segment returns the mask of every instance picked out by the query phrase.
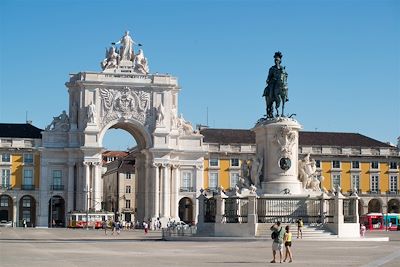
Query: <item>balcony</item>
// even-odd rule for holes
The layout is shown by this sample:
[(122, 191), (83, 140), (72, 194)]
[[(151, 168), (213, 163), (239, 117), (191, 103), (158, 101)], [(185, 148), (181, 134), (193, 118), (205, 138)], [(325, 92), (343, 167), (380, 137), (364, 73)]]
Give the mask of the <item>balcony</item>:
[(392, 190), (390, 191), (386, 191), (386, 194), (389, 195), (400, 195), (400, 191), (398, 190)]
[(63, 191), (64, 189), (64, 185), (50, 185), (50, 190), (57, 191)]
[(8, 184), (0, 184), (0, 190), (11, 190), (13, 188), (12, 185)]
[(180, 192), (195, 192), (194, 189), (194, 187), (180, 187)]
[(381, 190), (371, 190), (366, 192), (369, 194), (375, 194), (373, 195), (381, 194)]
[(35, 190), (35, 185), (21, 185), (21, 190)]

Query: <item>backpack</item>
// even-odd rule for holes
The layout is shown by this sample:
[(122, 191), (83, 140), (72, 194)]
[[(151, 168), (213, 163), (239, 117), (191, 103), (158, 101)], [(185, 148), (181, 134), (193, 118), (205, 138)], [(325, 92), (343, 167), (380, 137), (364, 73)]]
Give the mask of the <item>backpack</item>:
[(273, 240), (277, 239), (279, 234), (278, 233), (277, 231), (273, 231), (271, 234), (271, 239), (273, 239)]

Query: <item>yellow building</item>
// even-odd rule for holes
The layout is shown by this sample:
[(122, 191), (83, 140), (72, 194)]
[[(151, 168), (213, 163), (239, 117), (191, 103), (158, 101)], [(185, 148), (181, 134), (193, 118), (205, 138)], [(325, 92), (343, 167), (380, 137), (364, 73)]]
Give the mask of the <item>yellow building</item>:
[[(331, 192), (338, 184), (345, 195), (356, 191), (361, 198), (359, 209), (360, 214), (372, 212), (390, 212), (399, 213), (400, 202), (399, 175), (400, 156), (398, 148), (360, 134), (354, 133), (309, 132), (303, 131), (299, 133), (299, 160), (310, 153), (311, 158), (316, 160), (318, 173), (323, 177), (322, 186)], [(246, 168), (241, 168), (243, 162), (251, 159), (255, 154), (255, 134), (249, 130), (203, 128), (200, 133), (204, 135), (204, 144), (208, 153), (204, 163), (204, 188), (213, 191), (220, 186), (226, 189), (233, 188)]]
[(0, 192), (0, 221), (12, 222), (13, 226), (22, 226), (25, 221), (27, 226), (31, 226), (35, 225), (36, 219), (37, 202), (39, 198), (40, 160), (40, 154), (38, 149), (41, 145), (41, 130), (30, 124), (12, 124), (0, 123), (0, 173), (1, 177)]

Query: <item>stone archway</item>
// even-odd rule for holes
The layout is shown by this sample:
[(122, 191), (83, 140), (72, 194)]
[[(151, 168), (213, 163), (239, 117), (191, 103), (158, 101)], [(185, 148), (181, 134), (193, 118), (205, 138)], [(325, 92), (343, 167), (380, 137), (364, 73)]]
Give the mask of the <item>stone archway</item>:
[[(50, 170), (56, 167), (64, 175), (60, 178), (64, 184), (60, 194), (66, 201), (66, 210), (73, 211), (100, 210), (103, 201), (102, 166), (102, 142), (105, 132), (111, 128), (124, 129), (134, 137), (138, 145), (136, 153), (136, 168), (138, 176), (137, 212), (134, 216), (140, 221), (159, 218), (164, 225), (169, 219), (178, 219), (178, 200), (183, 195), (179, 192), (181, 168), (193, 170), (193, 178), (197, 180), (192, 191), (197, 192), (202, 186), (203, 175), (201, 171), (205, 152), (202, 146), (202, 135), (195, 131), (190, 122), (186, 121), (178, 110), (179, 87), (177, 78), (167, 74), (140, 72), (135, 66), (136, 62), (125, 61), (112, 67), (106, 64), (100, 72), (81, 72), (71, 75), (67, 84), (69, 96), (69, 111), (55, 117), (51, 123), (42, 134), (42, 154), (40, 188), (48, 188), (51, 183)], [(52, 193), (45, 189), (40, 195), (39, 225), (44, 226), (49, 222), (47, 204)]]
[(185, 222), (186, 223), (191, 224), (194, 222), (193, 217), (193, 203), (191, 199), (187, 197), (183, 197), (179, 202), (179, 216), (180, 220)]
[(395, 199), (390, 199), (387, 204), (388, 209), (388, 213), (399, 213), (400, 209), (400, 203), (399, 199), (397, 199), (393, 198)]
[(36, 224), (36, 201), (33, 197), (29, 195), (22, 196), (19, 202), (19, 226), (24, 226), (23, 221), (25, 220), (27, 228), (28, 227), (34, 227)]
[(12, 221), (13, 219), (13, 202), (12, 198), (8, 195), (1, 195), (0, 198), (0, 220)]
[[(150, 218), (154, 216), (147, 215), (150, 203), (146, 202), (146, 197), (149, 197), (148, 186), (148, 177), (149, 173), (148, 166), (152, 159), (150, 153), (148, 153), (148, 148), (152, 147), (152, 140), (151, 136), (146, 128), (136, 120), (131, 118), (132, 119), (120, 119), (111, 121), (103, 127), (99, 135), (99, 144), (102, 145), (105, 134), (110, 129), (119, 129), (124, 130), (130, 134), (135, 140), (137, 144), (133, 152), (131, 151), (130, 157), (134, 158), (135, 162), (135, 171), (134, 175), (135, 183), (134, 188), (136, 197), (133, 203), (135, 203), (135, 207), (131, 207), (127, 208), (122, 206), (126, 203), (119, 203), (121, 199), (125, 199), (125, 189), (118, 191), (119, 193), (111, 192), (108, 188), (103, 188), (103, 198), (104, 206), (108, 208), (108, 211), (119, 212), (127, 214), (127, 210), (132, 211), (136, 209), (135, 214), (135, 218)], [(131, 217), (127, 216), (125, 220), (128, 218), (130, 221)], [(120, 180), (119, 185), (124, 184)]]
[(371, 199), (368, 204), (368, 213), (382, 213), (382, 204), (380, 200), (375, 198), (373, 199)]

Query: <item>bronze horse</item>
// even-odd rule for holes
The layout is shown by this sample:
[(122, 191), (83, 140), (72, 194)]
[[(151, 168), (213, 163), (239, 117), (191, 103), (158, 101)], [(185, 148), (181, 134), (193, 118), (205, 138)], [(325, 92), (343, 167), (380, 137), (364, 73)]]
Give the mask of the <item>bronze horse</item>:
[[(265, 97), (267, 109), (267, 118), (274, 118), (273, 110), (274, 104), (275, 102), (276, 117), (284, 116), (284, 108), (285, 104), (288, 100), (288, 96), (287, 75), (285, 68), (279, 69), (272, 67), (270, 70), (269, 76), (267, 81), (268, 85), (265, 87), (263, 96)], [(280, 116), (279, 114), (279, 108), (282, 101), (282, 111)]]

